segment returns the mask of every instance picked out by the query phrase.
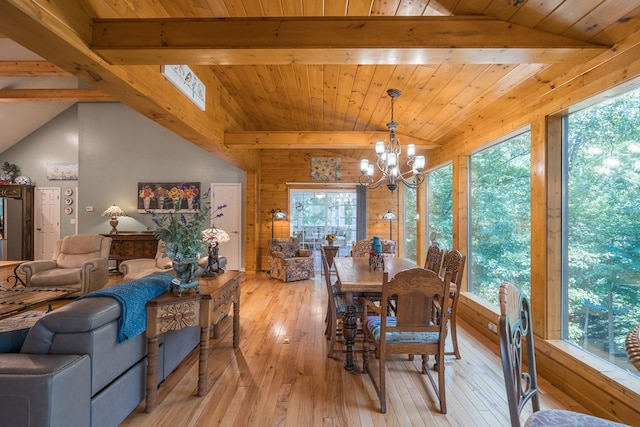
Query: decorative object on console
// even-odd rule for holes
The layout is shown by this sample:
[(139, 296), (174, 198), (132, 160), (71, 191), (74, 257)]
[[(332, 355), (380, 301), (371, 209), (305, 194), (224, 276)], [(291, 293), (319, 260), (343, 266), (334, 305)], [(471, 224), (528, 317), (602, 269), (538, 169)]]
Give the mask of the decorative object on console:
[(389, 240), (392, 240), (392, 220), (396, 219), (396, 215), (389, 209), (383, 216), (382, 218), (386, 220), (389, 220)]
[(272, 240), (274, 237), (274, 220), (276, 219), (280, 220), (285, 219), (287, 218), (286, 213), (282, 212), (280, 208), (275, 208), (270, 211), (270, 212), (272, 216)]
[(32, 181), (28, 176), (20, 175), (15, 178), (14, 181), (16, 184), (25, 185), (32, 185)]
[(106, 216), (110, 217), (110, 224), (112, 228), (109, 234), (117, 234), (117, 229), (118, 221), (117, 217), (124, 216), (128, 215), (118, 206), (114, 204), (102, 213), (101, 216)]
[(387, 144), (383, 141), (376, 142), (375, 146), (375, 150), (377, 158), (376, 163), (377, 168), (382, 172), (382, 177), (377, 181), (373, 182), (374, 169), (373, 164), (369, 164), (368, 159), (362, 159), (360, 163), (361, 175), (359, 179), (359, 183), (370, 189), (374, 189), (385, 183), (387, 187), (391, 192), (395, 191), (400, 183), (414, 189), (419, 187), (426, 178), (423, 172), (425, 165), (425, 160), (424, 156), (416, 156), (416, 148), (415, 144), (407, 144), (407, 154), (408, 159), (407, 164), (410, 169), (401, 173), (398, 163), (401, 152), (400, 141), (396, 137), (395, 131), (398, 125), (394, 120), (394, 101), (401, 95), (401, 91), (397, 89), (388, 89), (387, 93), (391, 98), (391, 121), (386, 124), (389, 130), (389, 143)]
[(220, 266), (219, 253), (219, 244), (228, 242), (230, 238), (229, 234), (223, 230), (214, 227), (202, 231), (205, 241), (209, 243), (208, 256), (208, 263), (203, 276), (214, 276), (224, 271)]
[(369, 256), (369, 264), (375, 271), (378, 267), (384, 270), (384, 258), (382, 254), (382, 245), (380, 237), (374, 236), (372, 240), (371, 249)]
[[(162, 215), (152, 212), (153, 220), (156, 227), (153, 231), (155, 237), (163, 241), (166, 249), (166, 256), (172, 260), (172, 264), (177, 276), (172, 282), (171, 289), (177, 289), (179, 297), (184, 289), (195, 288), (199, 293), (199, 287), (194, 275), (198, 267), (198, 260), (207, 248), (208, 241), (203, 238), (202, 230), (213, 221), (212, 215), (227, 206), (221, 204), (212, 214), (209, 202), (209, 191), (204, 196), (200, 212), (195, 212), (189, 219), (186, 214), (172, 211)], [(218, 213), (215, 218), (221, 217), (223, 213)]]

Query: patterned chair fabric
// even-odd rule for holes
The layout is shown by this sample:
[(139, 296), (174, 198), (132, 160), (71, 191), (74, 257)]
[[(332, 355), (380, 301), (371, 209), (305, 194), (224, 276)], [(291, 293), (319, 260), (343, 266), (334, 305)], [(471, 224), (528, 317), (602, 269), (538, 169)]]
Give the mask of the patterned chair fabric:
[[(356, 242), (352, 249), (351, 254), (354, 257), (368, 257), (371, 250), (373, 239), (367, 239)], [(395, 257), (397, 243), (394, 241), (385, 239), (381, 239), (382, 249), (382, 255), (386, 257)]]
[(271, 277), (287, 282), (310, 279), (314, 277), (314, 261), (309, 250), (299, 248), (299, 240), (295, 237), (287, 238), (275, 238), (270, 240), (268, 244), (270, 253), (268, 261)]
[[(499, 334), (502, 364), (512, 427), (520, 427), (520, 413), (529, 401), (532, 405), (533, 413), (525, 422), (524, 427), (556, 426), (605, 427), (615, 426), (620, 427), (625, 425), (611, 421), (571, 411), (551, 409), (547, 410), (540, 410), (539, 394), (536, 371), (534, 343), (530, 306), (528, 300), (513, 284), (504, 282), (500, 285), (499, 298), (500, 305)], [(528, 364), (528, 373), (523, 364), (523, 348), (526, 348)]]

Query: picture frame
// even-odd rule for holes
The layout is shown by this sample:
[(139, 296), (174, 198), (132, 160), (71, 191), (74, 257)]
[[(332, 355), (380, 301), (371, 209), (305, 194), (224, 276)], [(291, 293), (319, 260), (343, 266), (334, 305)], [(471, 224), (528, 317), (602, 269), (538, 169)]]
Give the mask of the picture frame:
[(137, 213), (194, 213), (199, 212), (201, 204), (201, 187), (200, 182), (191, 182), (187, 181), (177, 182), (160, 182), (149, 181), (145, 182), (138, 182), (137, 189)]

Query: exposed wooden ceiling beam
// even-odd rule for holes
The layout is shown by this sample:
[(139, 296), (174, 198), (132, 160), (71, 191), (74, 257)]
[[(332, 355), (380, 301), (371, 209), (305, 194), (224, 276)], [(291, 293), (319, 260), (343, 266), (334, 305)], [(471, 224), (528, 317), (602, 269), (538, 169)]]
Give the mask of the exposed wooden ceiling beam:
[[(238, 149), (339, 149), (372, 148), (378, 140), (389, 141), (389, 132), (283, 132), (226, 132), (224, 142), (227, 147)], [(426, 149), (437, 148), (441, 145), (399, 134), (395, 134), (404, 144), (415, 143), (419, 148)]]
[(72, 75), (56, 65), (46, 61), (0, 61), (0, 77), (73, 77)]
[(94, 89), (2, 89), (0, 92), (0, 102), (92, 102), (116, 102), (117, 100), (102, 91)]
[(91, 49), (111, 64), (126, 65), (163, 64), (208, 64), (231, 65), (266, 64), (356, 64), (503, 63), (576, 63), (588, 60), (604, 52), (608, 48), (502, 21), (475, 16), (442, 17), (328, 17), (254, 18), (95, 19), (93, 25)]

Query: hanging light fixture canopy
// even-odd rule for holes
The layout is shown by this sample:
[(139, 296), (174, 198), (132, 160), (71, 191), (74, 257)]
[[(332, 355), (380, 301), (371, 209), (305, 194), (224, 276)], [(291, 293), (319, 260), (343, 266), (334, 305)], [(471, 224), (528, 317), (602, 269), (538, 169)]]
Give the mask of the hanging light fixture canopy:
[(389, 131), (389, 142), (379, 141), (375, 143), (375, 150), (377, 158), (376, 163), (377, 168), (382, 172), (382, 177), (375, 182), (373, 178), (374, 172), (374, 165), (369, 163), (368, 159), (362, 159), (360, 163), (361, 175), (359, 179), (359, 183), (370, 189), (374, 189), (385, 183), (388, 189), (392, 192), (398, 188), (398, 184), (401, 183), (413, 189), (417, 188), (424, 182), (425, 176), (423, 172), (425, 165), (425, 156), (416, 156), (416, 149), (415, 144), (408, 144), (406, 151), (408, 170), (401, 173), (399, 163), (401, 152), (400, 140), (396, 138), (396, 131), (398, 123), (394, 121), (394, 101), (401, 95), (401, 91), (397, 89), (388, 89), (387, 93), (391, 99), (391, 120), (387, 125)]

